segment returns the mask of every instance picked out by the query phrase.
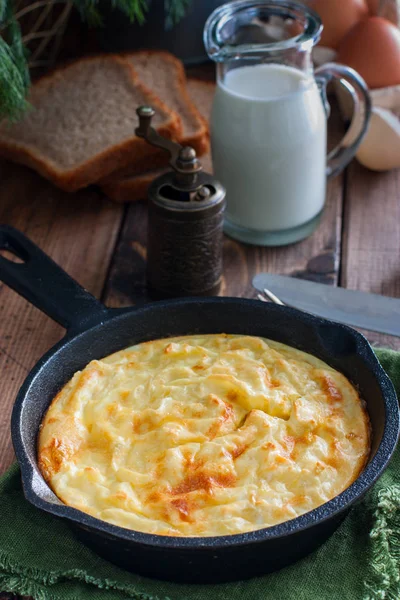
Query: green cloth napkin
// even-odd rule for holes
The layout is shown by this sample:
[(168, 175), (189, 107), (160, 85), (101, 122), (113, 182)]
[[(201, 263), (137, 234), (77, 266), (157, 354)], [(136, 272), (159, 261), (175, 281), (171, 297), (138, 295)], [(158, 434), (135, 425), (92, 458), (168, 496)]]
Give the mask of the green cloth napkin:
[[(303, 560), (276, 573), (246, 581), (215, 585), (183, 585), (151, 580), (121, 570), (98, 557), (75, 540), (66, 523), (41, 512), (24, 500), (18, 467), (13, 466), (0, 481), (0, 591), (31, 595), (37, 600), (120, 600), (129, 598), (144, 600), (253, 600), (400, 600), (400, 451), (399, 447), (389, 468), (363, 502), (354, 508), (335, 534), (318, 550)], [(382, 364), (394, 383), (400, 398), (400, 353), (378, 349), (377, 354)]]

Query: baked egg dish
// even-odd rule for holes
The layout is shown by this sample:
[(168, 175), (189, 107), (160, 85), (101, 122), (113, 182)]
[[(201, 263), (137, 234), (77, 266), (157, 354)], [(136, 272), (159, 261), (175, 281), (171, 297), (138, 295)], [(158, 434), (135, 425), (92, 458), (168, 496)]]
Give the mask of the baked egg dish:
[(341, 493), (357, 478), (369, 455), (369, 418), (359, 395), (346, 377), (315, 357), (283, 344), (263, 338), (235, 335), (216, 334), (184, 336), (142, 343), (90, 363), (70, 380), (51, 403), (40, 429), (38, 444), (38, 461), (43, 476), (62, 502), (102, 520), (128, 529), (160, 535), (181, 536), (217, 536), (243, 533), (271, 526), (292, 519), (317, 507)]

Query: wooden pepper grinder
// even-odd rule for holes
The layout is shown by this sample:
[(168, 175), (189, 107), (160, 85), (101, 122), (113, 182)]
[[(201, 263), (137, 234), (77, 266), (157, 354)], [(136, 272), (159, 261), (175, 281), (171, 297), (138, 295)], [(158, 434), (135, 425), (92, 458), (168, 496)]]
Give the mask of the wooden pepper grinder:
[(150, 125), (155, 112), (151, 107), (141, 107), (136, 110), (140, 121), (135, 133), (154, 146), (161, 148), (170, 153), (171, 171), (153, 180), (148, 193), (147, 281), (150, 294), (157, 298), (196, 295), (217, 295), (220, 288), (222, 273), (222, 237), (223, 215), (225, 204), (225, 189), (214, 177), (204, 172), (193, 148), (184, 146), (162, 137)]

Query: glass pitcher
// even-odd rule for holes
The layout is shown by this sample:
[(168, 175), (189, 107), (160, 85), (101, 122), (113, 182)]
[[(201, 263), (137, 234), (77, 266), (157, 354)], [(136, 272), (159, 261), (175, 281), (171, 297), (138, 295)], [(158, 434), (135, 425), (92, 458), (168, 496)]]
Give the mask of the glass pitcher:
[[(321, 35), (322, 25), (319, 16), (306, 6), (288, 0), (255, 1), (251, 0), (237, 0), (221, 6), (211, 14), (205, 26), (204, 39), (208, 56), (217, 63), (217, 86), (211, 118), (211, 136), (214, 173), (227, 190), (225, 230), (228, 235), (245, 242), (258, 245), (283, 245), (298, 241), (310, 235), (318, 225), (325, 202), (326, 179), (340, 172), (353, 157), (367, 129), (371, 110), (371, 102), (366, 85), (355, 71), (344, 66), (331, 63), (314, 70), (311, 52)], [(353, 121), (343, 141), (327, 156), (327, 120), (330, 108), (327, 100), (326, 86), (336, 79), (352, 96), (354, 103)]]

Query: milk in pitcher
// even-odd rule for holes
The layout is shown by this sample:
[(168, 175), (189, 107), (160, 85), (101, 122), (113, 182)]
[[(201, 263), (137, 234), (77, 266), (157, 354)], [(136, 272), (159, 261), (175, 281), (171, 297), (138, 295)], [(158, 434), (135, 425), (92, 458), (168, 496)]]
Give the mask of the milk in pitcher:
[(235, 228), (235, 237), (240, 237), (240, 229), (264, 232), (279, 232), (296, 228), (310, 222), (320, 214), (324, 205), (326, 188), (326, 157), (327, 131), (326, 116), (318, 87), (312, 75), (292, 67), (281, 64), (261, 64), (232, 68), (218, 84), (212, 114), (211, 126), (212, 136), (212, 152), (215, 175), (227, 189), (226, 229)]

